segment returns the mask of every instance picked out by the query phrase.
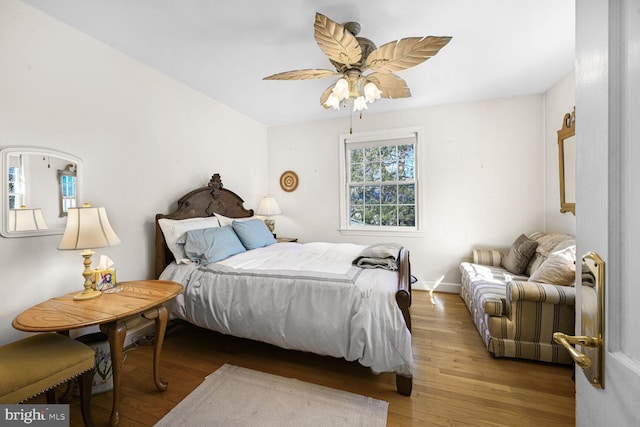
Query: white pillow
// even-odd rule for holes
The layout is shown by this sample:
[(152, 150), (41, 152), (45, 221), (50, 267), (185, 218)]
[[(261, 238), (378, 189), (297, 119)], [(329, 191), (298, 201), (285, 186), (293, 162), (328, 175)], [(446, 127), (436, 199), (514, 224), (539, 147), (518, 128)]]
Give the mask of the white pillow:
[(231, 226), (233, 221), (246, 221), (256, 219), (260, 219), (256, 216), (237, 218), (232, 218), (221, 215), (217, 213), (213, 213), (218, 219), (220, 226), (227, 226), (227, 225)]
[(184, 248), (184, 243), (178, 243), (179, 238), (188, 231), (192, 230), (216, 227), (220, 226), (218, 219), (214, 216), (203, 218), (192, 218), (179, 220), (175, 220), (164, 218), (158, 220), (159, 224), (164, 236), (166, 244), (174, 256), (175, 260), (179, 265), (191, 262), (186, 256)]

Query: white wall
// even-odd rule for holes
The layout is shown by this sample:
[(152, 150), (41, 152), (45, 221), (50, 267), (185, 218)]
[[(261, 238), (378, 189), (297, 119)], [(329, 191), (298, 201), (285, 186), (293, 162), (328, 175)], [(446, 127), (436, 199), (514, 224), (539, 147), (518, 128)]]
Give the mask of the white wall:
[[(354, 118), (354, 132), (415, 126), (424, 127), (424, 146), (421, 151), (422, 193), (425, 203), (425, 231), (422, 236), (388, 239), (401, 242), (410, 249), (413, 272), (422, 282), (433, 283), (444, 274), (444, 284), (459, 284), (458, 262), (470, 256), (470, 249), (479, 246), (509, 247), (518, 235), (544, 229), (545, 195), (544, 95), (542, 94), (376, 115), (374, 104), (361, 120)], [(268, 128), (269, 190), (277, 199), (284, 213), (276, 221), (278, 235), (298, 237), (302, 241), (349, 241), (367, 244), (382, 241), (383, 237), (343, 236), (338, 232), (339, 218), (339, 135), (349, 131), (348, 110), (343, 119)], [(286, 169), (298, 173), (300, 184), (294, 192), (287, 193), (279, 188), (279, 177)], [(376, 102), (398, 102), (390, 99)]]
[[(107, 254), (116, 262), (118, 280), (150, 279), (153, 274), (153, 253), (154, 215), (175, 209), (175, 201), (186, 192), (207, 182), (213, 172), (220, 172), (226, 187), (238, 192), (245, 200), (247, 207), (255, 207), (267, 189), (267, 134), (264, 126), (104, 45), (16, 0), (2, 0), (0, 6), (0, 145), (34, 145), (70, 152), (82, 159), (85, 167), (84, 200), (107, 208), (111, 224), (123, 242), (119, 246), (97, 250), (98, 254)], [(56, 250), (60, 236), (0, 239), (0, 290), (3, 296), (0, 306), (0, 345), (23, 335), (11, 328), (11, 321), (19, 312), (34, 304), (56, 295), (82, 289), (82, 258), (74, 252)]]
[[(561, 232), (575, 235), (576, 229), (576, 217), (571, 213), (560, 213), (559, 165), (557, 133), (562, 127), (564, 116), (572, 111), (575, 105), (575, 72), (571, 71), (545, 93), (545, 143), (546, 171), (545, 194), (545, 214), (546, 230), (552, 232)], [(579, 118), (576, 118), (576, 126), (580, 125)], [(579, 206), (575, 209), (579, 213)]]

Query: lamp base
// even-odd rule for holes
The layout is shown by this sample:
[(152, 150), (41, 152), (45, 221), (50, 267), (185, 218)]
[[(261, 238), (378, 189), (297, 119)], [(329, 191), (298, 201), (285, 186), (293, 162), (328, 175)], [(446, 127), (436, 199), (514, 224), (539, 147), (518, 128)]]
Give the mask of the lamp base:
[(101, 292), (95, 288), (96, 287), (93, 276), (94, 276), (93, 270), (90, 268), (91, 264), (91, 257), (94, 253), (91, 249), (87, 249), (79, 254), (84, 258), (83, 265), (84, 263), (84, 270), (82, 274), (84, 278), (84, 291), (74, 296), (73, 300), (86, 300), (95, 298), (101, 296)]
[(264, 221), (267, 227), (270, 231), (273, 235), (274, 234), (275, 226), (275, 220), (269, 219), (265, 219)]
[(91, 289), (86, 289), (86, 290), (78, 294), (73, 297), (74, 300), (86, 300), (95, 298), (101, 296), (102, 293), (100, 291)]

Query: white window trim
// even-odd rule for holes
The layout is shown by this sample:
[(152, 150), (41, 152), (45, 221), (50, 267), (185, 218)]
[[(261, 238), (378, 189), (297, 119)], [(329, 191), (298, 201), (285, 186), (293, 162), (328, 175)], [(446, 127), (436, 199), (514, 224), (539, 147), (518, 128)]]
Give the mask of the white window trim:
[[(423, 127), (407, 127), (402, 128), (347, 134), (340, 134), (339, 139), (339, 159), (340, 163), (339, 174), (340, 181), (339, 200), (340, 219), (339, 224), (339, 232), (343, 235), (357, 235), (372, 236), (389, 235), (407, 237), (420, 237), (423, 233), (423, 224), (422, 215), (424, 202), (420, 192), (421, 165), (420, 154), (422, 145)], [(347, 197), (348, 183), (346, 179), (347, 167), (346, 163), (347, 139), (352, 143), (358, 143), (383, 139), (398, 139), (416, 135), (415, 150), (415, 163), (414, 167), (416, 204), (416, 227), (388, 227), (366, 226), (350, 226)]]

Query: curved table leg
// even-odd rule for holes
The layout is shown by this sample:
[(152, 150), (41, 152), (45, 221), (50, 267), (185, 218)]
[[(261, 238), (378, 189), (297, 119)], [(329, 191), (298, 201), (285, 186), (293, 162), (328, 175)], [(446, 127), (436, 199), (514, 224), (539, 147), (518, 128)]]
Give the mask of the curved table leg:
[(113, 401), (110, 422), (110, 426), (117, 426), (119, 422), (119, 409), (121, 397), (121, 393), (120, 389), (122, 368), (123, 352), (123, 348), (127, 330), (125, 322), (119, 322), (104, 324), (100, 326), (101, 331), (107, 335), (110, 347), (113, 373)]
[(153, 374), (156, 387), (161, 391), (166, 391), (168, 383), (160, 379), (160, 357), (167, 325), (168, 313), (164, 306), (160, 306), (143, 314), (144, 317), (148, 319), (155, 319), (155, 332), (154, 355)]

